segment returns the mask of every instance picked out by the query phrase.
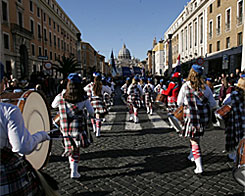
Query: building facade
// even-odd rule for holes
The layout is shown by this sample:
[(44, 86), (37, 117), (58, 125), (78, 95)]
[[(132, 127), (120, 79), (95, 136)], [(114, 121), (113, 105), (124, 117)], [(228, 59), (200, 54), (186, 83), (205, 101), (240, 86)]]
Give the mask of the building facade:
[(188, 70), (193, 63), (201, 63), (205, 68), (206, 75), (219, 72), (233, 72), (237, 68), (241, 68), (243, 29), (244, 23), (243, 19), (244, 11), (244, 0), (192, 0), (186, 4), (184, 9), (164, 34), (166, 55), (166, 60), (165, 64), (167, 65), (169, 60), (168, 53), (168, 35), (172, 33), (172, 55), (173, 67), (176, 65), (179, 54), (181, 58), (182, 67)]
[[(52, 64), (57, 63), (56, 59), (60, 59), (61, 56), (72, 57), (77, 57), (78, 53), (78, 48), (81, 34), (79, 30), (55, 0), (1, 0), (1, 35), (0, 35), (3, 45), (1, 60), (5, 67), (5, 71), (8, 75), (12, 75), (17, 78), (29, 78), (32, 72), (45, 70), (45, 64), (48, 62)], [(48, 70), (49, 74), (54, 74), (54, 71)]]
[(162, 76), (164, 73), (166, 68), (165, 63), (165, 53), (163, 40), (160, 40), (159, 42), (155, 44), (154, 48), (151, 50), (153, 51), (155, 60), (154, 61), (154, 68), (155, 66), (154, 72), (153, 74), (158, 76)]

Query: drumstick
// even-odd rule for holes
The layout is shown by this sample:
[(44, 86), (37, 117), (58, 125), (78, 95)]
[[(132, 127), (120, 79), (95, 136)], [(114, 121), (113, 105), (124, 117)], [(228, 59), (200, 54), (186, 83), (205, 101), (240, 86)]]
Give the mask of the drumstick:
[(58, 129), (53, 129), (49, 131), (46, 132), (49, 134), (53, 132), (60, 130)]

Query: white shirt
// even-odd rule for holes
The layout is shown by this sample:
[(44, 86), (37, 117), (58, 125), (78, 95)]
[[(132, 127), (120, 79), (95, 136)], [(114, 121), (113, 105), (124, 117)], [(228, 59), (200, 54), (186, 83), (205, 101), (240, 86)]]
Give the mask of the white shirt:
[(0, 148), (6, 147), (12, 149), (13, 152), (15, 152), (26, 155), (31, 153), (42, 140), (43, 142), (43, 138), (46, 137), (47, 133), (43, 131), (35, 133), (36, 134), (31, 135), (29, 131), (25, 127), (23, 118), (20, 110), (17, 106), (7, 103), (0, 103), (0, 117), (1, 115), (0, 122)]
[(152, 84), (146, 84), (143, 89), (144, 94), (146, 91), (147, 86), (151, 86), (149, 87), (153, 90), (151, 91), (154, 92), (154, 85)]
[[(177, 100), (177, 104), (178, 106), (183, 105), (184, 102), (184, 105), (188, 105), (188, 101), (187, 100), (185, 88), (187, 84), (191, 89), (192, 87), (190, 85), (190, 81), (187, 81), (187, 82), (183, 84), (179, 92)], [(204, 86), (206, 87), (204, 91), (202, 91), (205, 97), (208, 99), (210, 107), (213, 108), (214, 108), (218, 105), (217, 104), (213, 96), (213, 94), (210, 88), (206, 85)], [(202, 102), (198, 99), (196, 99), (196, 101), (198, 105), (202, 105)]]
[[(90, 101), (87, 99), (81, 102), (79, 102), (75, 105), (77, 106), (79, 110), (84, 110), (82, 109), (86, 108), (88, 112), (91, 115), (89, 116), (93, 116), (94, 114), (94, 110), (92, 106), (91, 105)], [(63, 90), (62, 93), (57, 95), (53, 101), (51, 105), (53, 109), (54, 108), (57, 108), (59, 105), (59, 101), (61, 97), (61, 95), (63, 96), (66, 91), (67, 90)], [(69, 110), (67, 110), (68, 114), (69, 117)]]
[[(138, 83), (137, 86), (140, 92), (140, 96), (144, 95), (143, 94), (143, 91), (140, 85)], [(134, 84), (130, 84), (129, 89), (128, 87), (127, 94), (129, 95), (131, 91), (132, 85)]]

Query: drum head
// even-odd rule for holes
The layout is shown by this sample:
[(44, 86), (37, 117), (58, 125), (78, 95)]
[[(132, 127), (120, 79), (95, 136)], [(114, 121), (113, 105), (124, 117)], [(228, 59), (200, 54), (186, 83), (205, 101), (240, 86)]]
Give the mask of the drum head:
[[(25, 125), (31, 134), (33, 134), (39, 131), (49, 131), (51, 126), (50, 119), (50, 112), (47, 107), (46, 103), (43, 98), (38, 92), (32, 91), (31, 94), (28, 90), (27, 93), (30, 93), (29, 94), (26, 99), (22, 110), (22, 114), (24, 119)], [(49, 154), (50, 141), (47, 141), (40, 143), (37, 147), (30, 155), (26, 155), (26, 159), (30, 162), (35, 169), (41, 169), (45, 164)]]
[(179, 133), (182, 129), (181, 123), (179, 121), (173, 114), (169, 114), (171, 115), (168, 115), (168, 119), (171, 125), (173, 126), (177, 133)]
[(242, 167), (234, 169), (233, 172), (233, 176), (236, 181), (242, 186), (245, 187), (245, 179), (244, 181), (245, 177), (245, 166), (242, 166)]

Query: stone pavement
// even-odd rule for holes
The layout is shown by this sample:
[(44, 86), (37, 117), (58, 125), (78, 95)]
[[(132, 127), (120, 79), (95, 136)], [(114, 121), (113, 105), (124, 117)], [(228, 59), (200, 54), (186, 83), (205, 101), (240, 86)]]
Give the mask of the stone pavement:
[(166, 112), (159, 107), (155, 107), (155, 114), (152, 116), (147, 115), (145, 111), (141, 110), (139, 112), (140, 123), (135, 125), (134, 123), (127, 122), (127, 108), (122, 103), (118, 94), (116, 98), (116, 103), (106, 118), (107, 120), (103, 125), (101, 138), (94, 138), (94, 142), (89, 148), (81, 149), (81, 155), (79, 165), (79, 170), (81, 174), (81, 178), (77, 180), (69, 179), (70, 172), (68, 159), (60, 156), (63, 152), (61, 141), (54, 141), (52, 147), (52, 152), (47, 167), (42, 170), (53, 177), (59, 184), (59, 191), (61, 195), (88, 196), (120, 195), (124, 196), (141, 195), (139, 196), (160, 195), (216, 195), (220, 196), (225, 195), (244, 195), (244, 188), (235, 182), (232, 176), (232, 169), (233, 163), (227, 162), (226, 154), (221, 153), (224, 148), (224, 130), (218, 129), (207, 131), (201, 141), (201, 147), (203, 160), (204, 172), (202, 176), (198, 176), (193, 173), (195, 164), (186, 159), (190, 150), (189, 140), (181, 138), (168, 126)]

